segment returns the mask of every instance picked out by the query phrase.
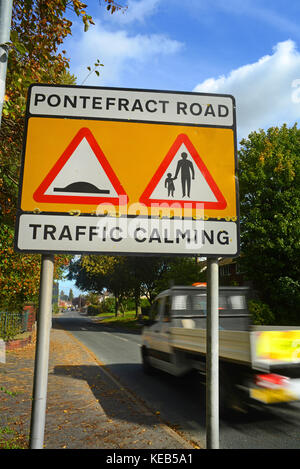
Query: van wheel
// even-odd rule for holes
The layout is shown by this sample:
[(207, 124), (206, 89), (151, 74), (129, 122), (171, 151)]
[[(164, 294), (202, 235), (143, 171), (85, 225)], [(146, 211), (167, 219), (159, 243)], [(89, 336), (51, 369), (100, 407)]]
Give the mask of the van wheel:
[(219, 388), (219, 408), (220, 416), (225, 418), (229, 417), (232, 411), (232, 403), (233, 405), (232, 398), (233, 390), (229, 380), (225, 375), (224, 373), (220, 373)]
[(244, 402), (238, 391), (233, 384), (231, 379), (227, 372), (221, 371), (220, 375), (219, 390), (219, 406), (220, 416), (227, 420), (235, 419), (242, 414), (247, 413), (247, 407)]
[(149, 375), (153, 373), (154, 369), (151, 365), (149, 361), (149, 358), (148, 353), (146, 348), (142, 348), (142, 365), (144, 373)]

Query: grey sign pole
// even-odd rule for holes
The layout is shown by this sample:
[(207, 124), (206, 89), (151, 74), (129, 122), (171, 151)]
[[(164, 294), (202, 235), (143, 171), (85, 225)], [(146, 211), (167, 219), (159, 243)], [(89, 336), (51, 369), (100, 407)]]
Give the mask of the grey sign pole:
[(219, 295), (218, 258), (207, 259), (207, 337), (206, 344), (207, 348), (206, 357), (206, 431), (206, 445), (207, 449), (219, 449), (219, 309)]
[(49, 350), (52, 313), (52, 296), (53, 284), (54, 256), (46, 254), (42, 255), (40, 285), (40, 296), (38, 317), (37, 324), (37, 337), (34, 374), (33, 395), (30, 435), (30, 449), (43, 449), (45, 424), (48, 375)]
[(4, 100), (7, 66), (10, 35), (12, 13), (13, 0), (0, 0), (0, 127), (1, 125), (3, 104)]

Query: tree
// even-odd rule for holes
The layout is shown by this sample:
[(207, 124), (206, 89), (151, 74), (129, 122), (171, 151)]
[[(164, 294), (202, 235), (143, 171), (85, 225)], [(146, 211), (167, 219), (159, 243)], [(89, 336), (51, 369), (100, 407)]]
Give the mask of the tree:
[[(67, 72), (67, 59), (57, 52), (58, 47), (70, 31), (70, 21), (63, 15), (68, 3), (74, 10), (87, 23), (92, 21), (84, 12), (82, 3), (75, 0), (71, 2), (56, 0), (51, 2), (28, 0), (15, 0), (13, 6), (11, 37), (11, 45), (9, 54), (5, 101), (0, 136), (2, 144), (0, 151), (0, 246), (5, 257), (0, 274), (0, 307), (8, 309), (19, 309), (25, 301), (37, 301), (40, 275), (40, 255), (21, 255), (14, 252), (13, 245), (13, 228), (15, 223), (24, 120), (26, 97), (27, 89), (30, 83), (38, 81), (51, 82), (61, 82), (75, 83), (75, 78)], [(56, 257), (56, 275), (67, 260), (65, 256)]]
[(71, 289), (69, 290), (68, 301), (72, 303), (72, 302), (74, 298), (73, 290)]
[[(39, 291), (40, 267), (40, 255), (23, 255), (15, 252), (13, 248), (14, 230), (9, 225), (2, 224), (0, 227), (0, 308), (9, 311), (20, 311), (25, 303), (29, 301), (37, 304)], [(54, 279), (58, 278), (61, 273), (63, 259), (61, 256), (58, 263), (58, 256), (55, 256), (55, 261)], [(64, 258), (64, 262), (67, 263), (68, 259)]]
[(81, 308), (86, 305), (87, 301), (85, 296), (79, 295), (81, 296), (75, 297), (73, 301), (73, 305), (79, 307), (77, 308)]
[[(6, 258), (0, 273), (0, 306), (7, 308), (21, 307), (21, 302), (29, 301), (36, 297), (39, 283), (40, 274), (39, 261), (41, 256), (23, 255), (16, 254), (13, 249), (13, 229), (15, 222), (18, 192), (22, 145), (27, 89), (30, 84), (36, 82), (68, 84), (76, 84), (76, 78), (68, 72), (69, 62), (66, 56), (66, 51), (58, 52), (65, 38), (71, 33), (72, 22), (70, 18), (75, 15), (82, 20), (85, 30), (93, 23), (92, 18), (85, 12), (86, 5), (78, 0), (14, 0), (13, 9), (10, 46), (7, 73), (6, 90), (0, 134), (1, 143), (0, 152), (0, 247)], [(112, 0), (105, 0), (107, 7), (112, 13), (123, 7)], [(66, 256), (56, 256), (56, 273), (67, 261)]]
[(98, 293), (102, 293), (105, 288), (115, 296), (115, 314), (117, 315), (124, 299), (126, 298), (131, 287), (127, 268), (123, 257), (103, 256), (96, 256), (88, 255), (74, 260), (70, 263), (69, 270), (68, 279), (74, 280), (77, 287), (84, 291)]
[(98, 305), (99, 303), (99, 294), (93, 292), (89, 292), (85, 297), (86, 302), (91, 305)]
[(142, 294), (146, 295), (150, 303), (152, 303), (156, 295), (161, 291), (173, 285), (190, 285), (196, 281), (201, 281), (199, 264), (195, 262), (195, 258), (174, 258), (150, 256), (149, 257), (123, 256), (116, 257), (108, 256), (92, 256), (82, 256), (81, 259), (74, 259), (70, 264), (68, 278), (75, 281), (77, 287), (85, 291), (91, 291), (101, 293), (105, 288), (113, 294), (116, 301), (116, 306), (115, 313), (117, 314), (125, 299), (134, 298), (135, 302), (136, 316), (140, 313), (141, 309), (140, 304), (140, 298)]
[(239, 170), (241, 225), (241, 243), (242, 249), (241, 264), (256, 288), (261, 293), (261, 299), (267, 303), (272, 309), (277, 323), (292, 322), (299, 324), (300, 318), (299, 310), (300, 298), (300, 208), (300, 131), (295, 124), (291, 129), (284, 125), (280, 128), (274, 126), (266, 131), (252, 132), (247, 139), (242, 140), (239, 155)]
[(37, 301), (38, 293), (38, 279), (34, 273), (39, 271), (39, 256), (22, 256), (14, 252), (13, 247), (13, 240), (14, 234), (13, 229), (5, 225), (0, 225), (0, 306), (2, 310), (14, 311), (21, 307), (26, 299), (33, 302)]
[(196, 282), (204, 282), (206, 279), (205, 274), (201, 273), (201, 269), (200, 264), (196, 261), (194, 257), (176, 257), (174, 258), (169, 258), (164, 270), (161, 276), (157, 282), (157, 290), (160, 291), (168, 288), (174, 285), (185, 285), (183, 286), (191, 285)]
[(42, 0), (14, 0), (11, 31), (11, 44), (8, 63), (5, 101), (3, 109), (3, 117), (0, 134), (2, 145), (0, 151), (0, 191), (1, 221), (13, 225), (14, 221), (17, 199), (25, 111), (27, 90), (30, 84), (35, 82), (75, 84), (76, 78), (68, 73), (69, 61), (65, 55), (65, 51), (59, 53), (58, 49), (66, 38), (71, 32), (72, 21), (67, 17), (73, 12), (81, 18), (86, 28), (93, 22), (90, 16), (86, 14), (84, 9), (86, 5), (79, 0), (53, 0), (49, 2)]

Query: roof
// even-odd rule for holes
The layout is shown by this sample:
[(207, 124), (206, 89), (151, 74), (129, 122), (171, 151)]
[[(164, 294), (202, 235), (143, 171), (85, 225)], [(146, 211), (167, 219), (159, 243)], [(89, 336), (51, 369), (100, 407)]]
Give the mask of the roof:
[[(180, 292), (186, 291), (187, 292), (205, 291), (206, 291), (207, 287), (205, 286), (172, 286), (172, 287), (159, 293), (157, 296), (158, 297), (167, 295), (177, 291)], [(235, 291), (237, 292), (248, 291), (251, 289), (247, 286), (219, 286), (219, 291)]]

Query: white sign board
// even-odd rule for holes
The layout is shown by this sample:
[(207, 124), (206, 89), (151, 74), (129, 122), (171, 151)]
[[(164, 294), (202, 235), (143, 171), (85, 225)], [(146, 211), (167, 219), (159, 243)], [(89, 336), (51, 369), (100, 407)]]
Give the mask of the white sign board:
[(27, 106), (26, 125), (15, 242), (16, 250), (23, 252), (85, 253), (173, 255), (236, 256), (239, 250), (239, 215), (236, 170), (236, 147), (235, 106), (233, 96), (174, 92), (168, 91), (45, 85), (37, 84), (30, 87)]

